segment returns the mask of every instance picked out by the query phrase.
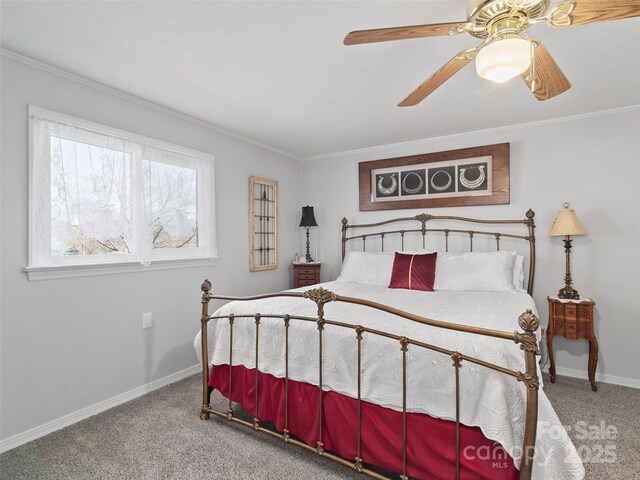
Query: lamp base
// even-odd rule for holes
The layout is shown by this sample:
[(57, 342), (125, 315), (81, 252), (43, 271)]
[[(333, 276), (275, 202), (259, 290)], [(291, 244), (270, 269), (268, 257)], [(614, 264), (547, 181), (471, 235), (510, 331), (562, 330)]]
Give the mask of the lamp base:
[(578, 291), (569, 286), (566, 286), (561, 289), (560, 289), (558, 293), (558, 297), (562, 299), (569, 299), (576, 300), (580, 299), (580, 297)]
[(310, 249), (309, 232), (309, 227), (306, 227), (306, 253), (305, 258), (307, 263), (312, 262), (313, 262), (313, 260), (310, 253)]
[(564, 299), (569, 299), (576, 300), (580, 298), (578, 291), (571, 287), (572, 282), (570, 266), (570, 257), (572, 244), (572, 240), (569, 235), (565, 235), (564, 241), (566, 260), (565, 286), (559, 290), (558, 297)]

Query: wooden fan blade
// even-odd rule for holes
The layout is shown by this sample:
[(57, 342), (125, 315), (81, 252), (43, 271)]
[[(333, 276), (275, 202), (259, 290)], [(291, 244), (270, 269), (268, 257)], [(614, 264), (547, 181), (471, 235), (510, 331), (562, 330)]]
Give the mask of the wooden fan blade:
[(344, 38), (344, 44), (349, 45), (371, 43), (406, 39), (439, 36), (461, 33), (467, 29), (467, 22), (456, 22), (454, 23), (444, 23), (421, 25), (364, 30), (351, 32)]
[(640, 0), (577, 0), (573, 1), (564, 1), (559, 3), (551, 12), (548, 20), (551, 25), (558, 27), (581, 25), (599, 22), (618, 20), (640, 16)]
[[(535, 71), (535, 90), (533, 94), (540, 102), (549, 99), (567, 91), (572, 86), (550, 54), (538, 38), (530, 40), (535, 43), (534, 53)], [(531, 91), (532, 83), (530, 77), (530, 71), (526, 70), (521, 76)]]
[(456, 73), (473, 60), (477, 54), (478, 48), (473, 48), (462, 52), (452, 59), (431, 76), (398, 105), (402, 107), (416, 105), (422, 101)]

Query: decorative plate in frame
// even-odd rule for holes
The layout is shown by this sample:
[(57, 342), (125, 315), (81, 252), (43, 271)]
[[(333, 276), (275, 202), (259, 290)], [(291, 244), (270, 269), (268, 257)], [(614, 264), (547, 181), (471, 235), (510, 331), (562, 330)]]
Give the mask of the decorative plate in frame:
[(278, 265), (278, 206), (277, 202), (278, 190), (278, 181), (250, 176), (250, 193), (249, 197), (250, 211), (249, 219), (250, 231), (250, 272), (276, 269)]

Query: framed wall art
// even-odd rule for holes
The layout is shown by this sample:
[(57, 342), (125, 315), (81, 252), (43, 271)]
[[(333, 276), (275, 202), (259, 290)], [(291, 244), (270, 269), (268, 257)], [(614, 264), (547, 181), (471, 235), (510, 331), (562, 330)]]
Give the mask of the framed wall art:
[(276, 269), (278, 262), (278, 181), (252, 176), (250, 180), (250, 189), (249, 200), (250, 210), (249, 214), (250, 236), (250, 272)]
[(509, 143), (505, 143), (455, 150), (364, 162), (359, 162), (359, 198), (361, 211), (479, 205), (508, 204), (510, 200), (509, 165)]

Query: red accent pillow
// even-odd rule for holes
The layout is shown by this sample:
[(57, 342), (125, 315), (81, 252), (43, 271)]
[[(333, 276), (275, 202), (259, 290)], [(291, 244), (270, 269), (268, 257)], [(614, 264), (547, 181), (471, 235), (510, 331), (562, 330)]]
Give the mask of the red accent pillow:
[(389, 288), (400, 288), (413, 290), (434, 291), (434, 286), (436, 265), (437, 253), (423, 254), (405, 254), (396, 252), (395, 255)]

